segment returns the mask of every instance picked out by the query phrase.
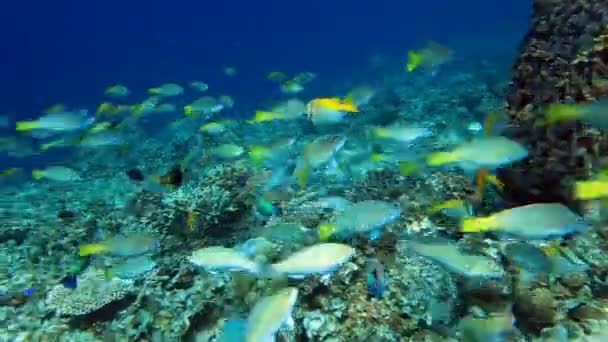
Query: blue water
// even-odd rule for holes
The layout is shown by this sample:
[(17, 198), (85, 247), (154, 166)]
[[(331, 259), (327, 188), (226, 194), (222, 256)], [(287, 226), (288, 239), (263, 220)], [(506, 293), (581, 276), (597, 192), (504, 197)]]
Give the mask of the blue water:
[[(230, 94), (238, 100), (232, 116), (250, 116), (254, 108), (278, 92), (264, 77), (271, 69), (290, 73), (312, 71), (321, 75), (313, 90), (318, 95), (331, 92), (331, 86), (374, 77), (370, 61), (375, 56), (381, 56), (385, 64), (400, 72), (407, 50), (419, 47), (431, 38), (455, 49), (459, 61), (476, 61), (480, 59), (503, 59), (507, 69), (527, 27), (532, 4), (525, 0), (502, 1), (472, 0), (453, 1), (439, 0), (415, 1), (277, 1), (126, 1), (108, 0), (95, 2), (59, 0), (50, 2), (14, 2), (4, 4), (0, 16), (0, 38), (4, 45), (0, 57), (0, 112), (15, 119), (36, 118), (42, 109), (59, 102), (72, 107), (93, 109), (103, 98), (103, 88), (119, 82), (130, 87), (134, 98), (142, 98), (147, 88), (167, 82), (185, 83), (195, 79), (207, 82), (214, 94)], [(222, 73), (223, 66), (235, 66), (239, 72), (233, 79)]]

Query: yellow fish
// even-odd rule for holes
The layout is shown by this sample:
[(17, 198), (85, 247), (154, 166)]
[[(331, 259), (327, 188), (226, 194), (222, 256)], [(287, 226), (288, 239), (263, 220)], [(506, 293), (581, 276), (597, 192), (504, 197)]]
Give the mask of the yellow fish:
[(317, 98), (310, 101), (306, 107), (306, 113), (308, 118), (316, 125), (339, 123), (345, 116), (347, 112), (359, 112), (358, 107), (351, 101), (347, 99), (346, 100), (335, 97), (330, 98)]

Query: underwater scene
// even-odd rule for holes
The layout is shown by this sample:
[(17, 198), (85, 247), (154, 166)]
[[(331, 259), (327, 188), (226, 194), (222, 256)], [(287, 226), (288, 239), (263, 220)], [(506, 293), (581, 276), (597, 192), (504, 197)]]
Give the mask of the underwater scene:
[(412, 341), (520, 342), (608, 341), (608, 4), (605, 0), (417, 1), (115, 1), (92, 2), (61, 0), (36, 4), (4, 3), (0, 23), (3, 50), (0, 59), (0, 342), (33, 341), (357, 342)]

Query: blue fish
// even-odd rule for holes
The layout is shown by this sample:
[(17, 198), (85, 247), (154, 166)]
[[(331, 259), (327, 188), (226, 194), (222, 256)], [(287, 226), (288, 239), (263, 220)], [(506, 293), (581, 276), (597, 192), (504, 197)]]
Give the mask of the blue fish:
[(77, 277), (75, 274), (71, 274), (69, 275), (68, 275), (62, 279), (62, 283), (66, 288), (75, 289), (77, 286)]
[(27, 297), (28, 297), (32, 295), (36, 289), (36, 287), (34, 286), (32, 286), (23, 291), (23, 295)]
[(386, 278), (384, 270), (384, 266), (375, 258), (368, 259), (366, 275), (367, 273), (367, 285), (368, 293), (372, 296), (378, 298), (382, 298), (386, 285)]

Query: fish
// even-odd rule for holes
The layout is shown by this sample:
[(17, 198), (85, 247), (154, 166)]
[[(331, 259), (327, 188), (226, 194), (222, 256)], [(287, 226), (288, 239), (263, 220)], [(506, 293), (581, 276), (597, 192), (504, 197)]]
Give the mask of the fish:
[(301, 92), (305, 89), (303, 84), (300, 83), (294, 80), (289, 80), (284, 82), (283, 82), (280, 87), (281, 92), (285, 94), (291, 94), (291, 95), (300, 93)]
[(238, 251), (234, 249), (221, 246), (210, 246), (193, 251), (188, 260), (195, 265), (204, 269), (210, 272), (225, 271), (244, 271), (253, 274), (259, 274), (262, 270), (259, 264), (249, 258)]
[(428, 137), (433, 135), (432, 131), (426, 128), (420, 127), (414, 127), (406, 126), (397, 125), (389, 127), (376, 127), (371, 129), (371, 133), (373, 137), (378, 138), (395, 140), (395, 141), (403, 143), (410, 143), (418, 139)]
[(310, 101), (306, 106), (306, 112), (307, 118), (311, 120), (314, 125), (319, 125), (334, 124), (342, 121), (346, 114), (359, 112), (358, 108), (351, 100), (344, 100), (337, 97), (331, 98), (316, 98)]
[(298, 298), (298, 289), (294, 287), (290, 287), (280, 290), (272, 295), (264, 297), (256, 302), (247, 319), (244, 342), (274, 341), (276, 333), (281, 327), (285, 325), (293, 327), (294, 323), (291, 317), (294, 308)]
[(436, 73), (438, 68), (449, 62), (453, 59), (453, 50), (452, 50), (445, 46), (433, 41), (429, 41), (426, 47), (419, 50), (412, 50), (408, 51), (408, 56), (406, 64), (406, 68), (407, 72), (412, 72), (417, 69), (422, 69), (431, 72), (432, 74)]
[(31, 286), (27, 288), (22, 292), (24, 296), (29, 297), (33, 295), (37, 288), (36, 286)]
[(603, 198), (608, 197), (608, 178), (604, 177), (600, 177), (595, 179), (579, 181), (576, 181), (574, 187), (574, 198), (581, 200), (589, 200)]
[(172, 97), (181, 95), (184, 91), (183, 87), (177, 84), (173, 83), (169, 83), (161, 85), (160, 86), (148, 89), (148, 93), (152, 95), (156, 95), (162, 97)]
[(511, 311), (510, 305), (505, 312), (501, 312), (488, 315), (485, 317), (476, 317), (472, 315), (469, 315), (463, 318), (458, 324), (457, 328), (460, 334), (460, 340), (464, 342), (500, 342), (507, 341), (507, 335), (514, 330), (515, 321), (515, 317)]
[(374, 240), (378, 238), (384, 225), (395, 222), (400, 216), (401, 212), (399, 208), (391, 203), (377, 200), (369, 200), (360, 202), (347, 207), (340, 213), (335, 218), (333, 223), (324, 223), (319, 226), (319, 236), (320, 240), (325, 241), (331, 237), (335, 237), (339, 239), (349, 239), (357, 235), (367, 235), (370, 239)]
[(273, 273), (287, 276), (288, 278), (301, 279), (312, 275), (327, 276), (331, 274), (351, 259), (355, 252), (351, 246), (343, 244), (333, 243), (320, 243), (305, 248), (296, 252), (279, 262), (271, 265), (271, 269)]
[(263, 237), (258, 237), (249, 239), (234, 249), (246, 257), (251, 259), (255, 259), (261, 256), (266, 256), (270, 252), (276, 247), (274, 244)]
[(30, 121), (20, 121), (16, 122), (16, 130), (20, 132), (35, 130), (43, 130), (57, 132), (66, 132), (82, 130), (90, 126), (95, 121), (94, 117), (89, 116), (87, 110), (80, 110), (82, 111), (66, 112), (53, 112), (40, 117), (36, 120)]
[(208, 90), (209, 88), (208, 84), (204, 82), (200, 81), (193, 81), (189, 83), (190, 87), (191, 87), (201, 92), (204, 92)]
[(190, 116), (203, 114), (207, 115), (211, 115), (219, 112), (224, 109), (224, 105), (214, 98), (210, 96), (203, 96), (188, 105), (184, 106), (184, 114)]
[(210, 122), (200, 126), (200, 131), (211, 135), (218, 135), (226, 131), (226, 126), (220, 122)]
[(63, 166), (50, 166), (44, 169), (34, 169), (32, 172), (32, 177), (37, 180), (43, 179), (42, 178), (60, 182), (64, 182), (77, 181), (82, 180), (80, 174), (76, 171), (70, 168)]
[(87, 134), (80, 138), (77, 144), (78, 146), (91, 148), (107, 146), (118, 146), (127, 143), (123, 135), (115, 132), (107, 131), (103, 131), (97, 133)]
[(234, 144), (221, 144), (211, 149), (212, 155), (221, 159), (233, 159), (238, 158), (245, 153), (245, 149), (241, 146)]
[(232, 96), (226, 95), (220, 95), (218, 99), (218, 102), (225, 108), (233, 108), (235, 103), (234, 99)]
[(370, 258), (367, 263), (366, 268), (366, 281), (367, 289), (369, 294), (374, 297), (381, 298), (383, 295), (386, 285), (386, 274), (384, 270), (384, 267), (377, 258)]
[(569, 208), (559, 203), (537, 203), (513, 208), (501, 211), (486, 217), (476, 217), (464, 218), (462, 222), (460, 231), (465, 233), (486, 232), (493, 232), (524, 239), (531, 240), (545, 240), (562, 237), (582, 232), (591, 226), (591, 222), (570, 210)]
[(130, 258), (120, 263), (112, 265), (109, 269), (106, 270), (106, 278), (109, 279), (116, 277), (122, 279), (132, 279), (137, 277), (150, 271), (156, 267), (156, 262), (147, 255), (142, 255), (134, 258)]
[(67, 288), (72, 289), (78, 288), (77, 287), (78, 284), (77, 277), (78, 276), (71, 274), (67, 275), (61, 280), (62, 285)]
[(107, 240), (96, 243), (86, 244), (79, 246), (79, 256), (85, 256), (99, 254), (108, 254), (113, 256), (128, 257), (138, 256), (153, 252), (153, 251), (159, 247), (159, 242), (158, 238), (152, 235), (144, 233), (136, 233), (128, 235), (117, 235)]
[(267, 79), (271, 81), (279, 83), (282, 82), (286, 80), (288, 76), (282, 72), (278, 71), (272, 71), (267, 74)]
[(104, 92), (106, 95), (114, 97), (125, 97), (129, 95), (130, 94), (130, 90), (125, 86), (124, 85), (116, 84), (105, 89)]
[(126, 176), (131, 180), (138, 182), (143, 181), (145, 177), (144, 176), (143, 172), (139, 169), (138, 168), (134, 168), (126, 171), (125, 172)]
[(297, 99), (290, 99), (279, 103), (275, 105), (269, 110), (256, 110), (254, 117), (246, 121), (250, 123), (255, 123), (271, 121), (278, 120), (291, 120), (296, 119), (300, 117), (305, 113), (306, 105), (301, 100)]
[(144, 100), (140, 103), (132, 106), (131, 108), (132, 116), (136, 118), (140, 117), (140, 116), (149, 114), (154, 113), (161, 100), (161, 96), (151, 96)]
[(327, 135), (318, 137), (311, 142), (305, 145), (300, 155), (299, 161), (294, 172), (300, 186), (304, 187), (306, 184), (311, 171), (324, 165), (334, 160), (335, 156), (343, 147), (346, 141), (345, 137), (338, 135)]
[(232, 77), (236, 76), (237, 72), (237, 70), (235, 67), (231, 66), (227, 66), (223, 68), (223, 71), (226, 76)]
[(362, 85), (354, 88), (345, 96), (345, 102), (351, 102), (358, 107), (368, 104), (375, 95), (376, 91), (372, 88), (366, 85)]
[(180, 187), (183, 181), (183, 172), (180, 166), (175, 166), (169, 171), (165, 174), (160, 176), (152, 176), (151, 179), (156, 182), (163, 185), (169, 185), (175, 187)]
[(541, 249), (531, 244), (523, 242), (514, 242), (506, 245), (502, 248), (502, 253), (509, 264), (520, 270), (528, 272), (531, 274), (535, 274), (550, 273), (552, 269), (551, 261), (546, 253)]
[(411, 241), (406, 241), (406, 246), (417, 254), (430, 259), (440, 264), (449, 271), (466, 277), (490, 279), (495, 279), (504, 277), (506, 273), (500, 264), (492, 258), (485, 256), (468, 254), (461, 252), (455, 244), (449, 242), (433, 243), (419, 243)]
[(597, 128), (608, 128), (608, 120), (604, 115), (608, 107), (608, 97), (603, 97), (594, 102), (572, 103), (556, 103), (550, 104), (545, 107), (545, 122), (548, 124), (552, 124), (556, 122), (578, 120), (586, 122)]
[(339, 211), (344, 211), (348, 207), (352, 205), (352, 202), (342, 197), (336, 196), (331, 196), (327, 197), (323, 197), (315, 201), (315, 207), (322, 209), (329, 209)]
[(313, 81), (317, 76), (318, 75), (312, 72), (298, 72), (292, 79), (293, 81), (299, 83), (303, 84), (307, 84)]
[(269, 225), (255, 229), (256, 236), (264, 238), (272, 242), (292, 244), (295, 245), (307, 245), (316, 242), (316, 235), (314, 231), (296, 223), (279, 223), (277, 224)]
[(5, 177), (7, 177), (19, 172), (23, 170), (22, 168), (16, 167), (10, 167), (1, 171), (0, 172), (0, 176)]
[(528, 152), (524, 146), (507, 138), (500, 136), (489, 136), (485, 137), (480, 137), (460, 145), (451, 151), (445, 152), (434, 152), (427, 156), (427, 164), (431, 166), (436, 166), (455, 163), (458, 163), (460, 167), (466, 170), (475, 170), (481, 168), (486, 168), (490, 170), (506, 166), (510, 164), (521, 160), (527, 158)]
[(437, 204), (430, 208), (429, 212), (431, 213), (442, 212), (445, 216), (456, 218), (469, 217), (474, 215), (473, 210), (473, 206), (469, 201), (461, 199), (451, 199)]

